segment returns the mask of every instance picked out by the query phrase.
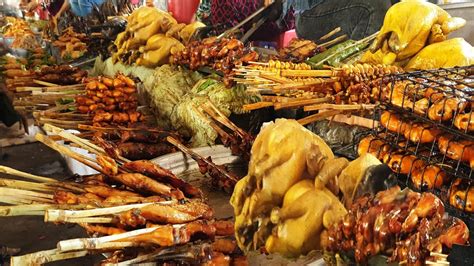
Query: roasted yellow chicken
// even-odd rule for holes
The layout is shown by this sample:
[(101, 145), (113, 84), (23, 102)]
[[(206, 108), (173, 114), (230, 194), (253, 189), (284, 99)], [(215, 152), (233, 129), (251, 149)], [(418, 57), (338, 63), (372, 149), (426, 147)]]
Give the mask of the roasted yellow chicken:
[(474, 47), (472, 46), (462, 38), (454, 38), (444, 41), (428, 45), (412, 58), (405, 67), (406, 70), (429, 69), (439, 68), (444, 67), (467, 66), (474, 64)]
[[(237, 243), (242, 250), (247, 251), (263, 248), (270, 253), (279, 253), (288, 257), (298, 257), (321, 247), (319, 238), (322, 231), (341, 219), (346, 213), (346, 209), (336, 196), (340, 190), (349, 195), (353, 195), (367, 168), (376, 163), (366, 163), (373, 159), (379, 164), (381, 163), (373, 157), (349, 163), (345, 158), (335, 158), (330, 149), (324, 141), (293, 120), (279, 119), (274, 123), (266, 126), (257, 137), (252, 148), (248, 174), (238, 182), (234, 190), (231, 200), (235, 215), (235, 231)], [(346, 183), (343, 187), (338, 180), (344, 173)]]
[(437, 5), (421, 0), (405, 0), (394, 5), (389, 9), (385, 17), (383, 25), (379, 33), (371, 47), (370, 51), (365, 54), (362, 61), (370, 63), (377, 63), (392, 64), (396, 63), (403, 64), (403, 61), (412, 57), (427, 45), (432, 43), (439, 42), (446, 40), (449, 33), (458, 29), (465, 25), (466, 21), (462, 18), (452, 17), (445, 11)]

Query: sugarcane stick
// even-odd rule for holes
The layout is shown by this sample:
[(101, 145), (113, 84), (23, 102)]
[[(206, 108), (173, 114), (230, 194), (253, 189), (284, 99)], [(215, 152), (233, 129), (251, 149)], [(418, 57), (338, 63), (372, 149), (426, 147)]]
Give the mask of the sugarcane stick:
[(21, 177), (27, 179), (34, 180), (40, 182), (48, 183), (53, 182), (57, 182), (57, 180), (51, 178), (39, 176), (23, 172), (20, 171), (9, 167), (0, 165), (0, 173), (3, 173), (15, 176)]
[(332, 97), (324, 97), (322, 98), (306, 99), (302, 100), (292, 101), (280, 103), (275, 103), (274, 106), (275, 110), (277, 110), (287, 108), (302, 107), (300, 106), (310, 105), (314, 104), (327, 102), (332, 100)]
[(334, 29), (328, 33), (319, 38), (319, 40), (324, 40), (329, 38), (335, 34), (341, 31), (341, 27), (338, 27)]
[(339, 110), (331, 110), (323, 112), (322, 112), (305, 117), (296, 121), (302, 125), (306, 125), (314, 122), (319, 121), (326, 118), (331, 117), (335, 115), (339, 114), (342, 112)]
[(6, 187), (20, 189), (25, 189), (29, 190), (47, 192), (51, 192), (55, 190), (55, 188), (47, 185), (43, 183), (39, 183), (23, 181), (18, 180), (6, 179), (0, 178), (0, 187)]
[(12, 256), (10, 262), (11, 266), (28, 266), (39, 265), (44, 264), (50, 262), (75, 258), (86, 256), (88, 253), (88, 251), (82, 251), (62, 253), (57, 249), (53, 249), (47, 250), (28, 254), (21, 256)]
[[(111, 217), (81, 217), (79, 218), (65, 218), (56, 222), (67, 223), (75, 223), (79, 224), (83, 223), (100, 224), (108, 224), (113, 223), (117, 221), (117, 218)], [(50, 222), (48, 221), (44, 220), (46, 221), (44, 222)]]
[(42, 204), (45, 202), (39, 202), (36, 200), (27, 199), (23, 198), (10, 196), (4, 195), (0, 195), (0, 202), (2, 203), (14, 205), (18, 205), (35, 204)]
[(135, 204), (131, 204), (127, 205), (110, 207), (106, 208), (99, 208), (88, 210), (75, 211), (73, 210), (48, 210), (45, 214), (45, 221), (52, 222), (60, 222), (61, 219), (70, 218), (90, 217), (97, 216), (109, 215), (127, 211), (133, 209), (139, 209), (152, 204), (164, 205), (172, 203), (172, 201), (168, 201), (164, 202), (148, 203)]
[(24, 205), (8, 206), (0, 206), (0, 216), (14, 216), (29, 215), (33, 215), (30, 213), (40, 213), (41, 216), (45, 215), (45, 211), (49, 209), (69, 209), (67, 210), (76, 209), (83, 209), (91, 207), (83, 204), (74, 205), (64, 204), (22, 204)]
[(82, 238), (66, 240), (58, 242), (57, 246), (60, 251), (63, 252), (78, 250), (91, 249), (97, 249), (103, 246), (105, 243), (119, 241), (119, 240), (144, 234), (150, 233), (158, 229), (156, 226), (151, 228), (147, 228), (130, 231), (125, 233), (112, 235), (96, 238)]
[(53, 199), (53, 196), (54, 195), (37, 192), (26, 190), (11, 188), (4, 187), (0, 187), (0, 195), (15, 196), (21, 196), (34, 197), (44, 199)]
[(39, 133), (38, 132), (35, 136), (36, 139), (51, 148), (59, 152), (64, 155), (66, 155), (84, 164), (101, 173), (105, 175), (107, 175), (107, 173), (100, 167), (96, 164), (90, 162), (91, 159), (87, 157), (80, 154), (76, 153), (65, 147), (58, 144), (50, 139), (46, 136)]

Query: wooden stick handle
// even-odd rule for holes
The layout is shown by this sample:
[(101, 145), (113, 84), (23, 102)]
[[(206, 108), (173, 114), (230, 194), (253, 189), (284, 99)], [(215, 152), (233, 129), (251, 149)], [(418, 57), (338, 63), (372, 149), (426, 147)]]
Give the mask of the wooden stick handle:
[(342, 112), (338, 110), (330, 110), (328, 111), (322, 112), (308, 116), (304, 118), (298, 120), (298, 121), (301, 125), (305, 125), (333, 116), (338, 114)]

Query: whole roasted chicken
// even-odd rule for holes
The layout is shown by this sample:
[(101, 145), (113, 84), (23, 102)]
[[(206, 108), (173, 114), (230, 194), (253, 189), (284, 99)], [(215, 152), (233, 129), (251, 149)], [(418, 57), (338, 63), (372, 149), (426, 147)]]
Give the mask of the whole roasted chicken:
[[(279, 119), (264, 127), (256, 139), (252, 148), (248, 174), (236, 184), (231, 200), (235, 215), (235, 232), (238, 245), (244, 251), (256, 250), (264, 247), (267, 252), (278, 253), (288, 257), (296, 257), (306, 254), (310, 251), (320, 248), (320, 235), (323, 229), (340, 220), (346, 213), (346, 209), (336, 196), (339, 190), (337, 178), (347, 167), (353, 171), (347, 171), (345, 181), (354, 183), (352, 187), (353, 191), (364, 176), (360, 173), (365, 171), (370, 164), (359, 163), (370, 161), (365, 159), (355, 162), (357, 166), (353, 166), (344, 158), (335, 158), (330, 149), (324, 141), (294, 120)], [(343, 191), (347, 196), (347, 200), (351, 199), (354, 194), (347, 185)]]
[(363, 56), (363, 61), (375, 63), (393, 64), (396, 62), (401, 62), (412, 57), (424, 47), (429, 44), (446, 40), (449, 33), (458, 29), (465, 25), (466, 21), (462, 18), (452, 17), (445, 11), (437, 5), (421, 0), (406, 0), (393, 5), (388, 11), (385, 17), (383, 25), (370, 50)]

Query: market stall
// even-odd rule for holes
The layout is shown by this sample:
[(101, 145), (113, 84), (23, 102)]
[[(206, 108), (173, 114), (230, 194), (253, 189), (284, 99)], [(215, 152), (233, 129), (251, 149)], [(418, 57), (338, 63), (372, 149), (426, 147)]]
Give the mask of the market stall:
[(179, 23), (171, 14), (153, 7), (128, 4), (122, 8), (107, 2), (84, 19), (64, 21), (60, 32), (46, 26), (42, 37), (31, 31), (31, 25), (21, 19), (7, 18), (3, 31), (4, 43), (13, 37), (9, 53), (2, 58), (2, 82), (15, 110), (41, 130), (33, 138), (63, 156), (74, 177), (59, 180), (46, 176), (35, 175), (0, 165), (0, 216), (16, 217), (31, 216), (44, 217), (44, 223), (71, 224), (82, 228), (87, 237), (62, 240), (47, 250), (11, 256), (10, 265), (34, 265), (101, 254), (101, 265), (122, 265), (152, 263), (159, 265), (265, 265), (271, 264), (322, 265), (469, 265), (473, 264), (474, 201), (474, 47), (461, 37), (450, 38), (449, 34), (465, 26), (467, 20), (452, 16), (439, 6), (423, 1), (404, 1), (389, 7), (380, 31), (359, 40), (351, 40), (338, 26), (317, 40), (292, 39), (284, 48), (268, 49), (246, 40), (270, 17), (272, 4), (259, 10), (233, 28), (217, 36), (206, 36), (210, 29), (201, 22)]

